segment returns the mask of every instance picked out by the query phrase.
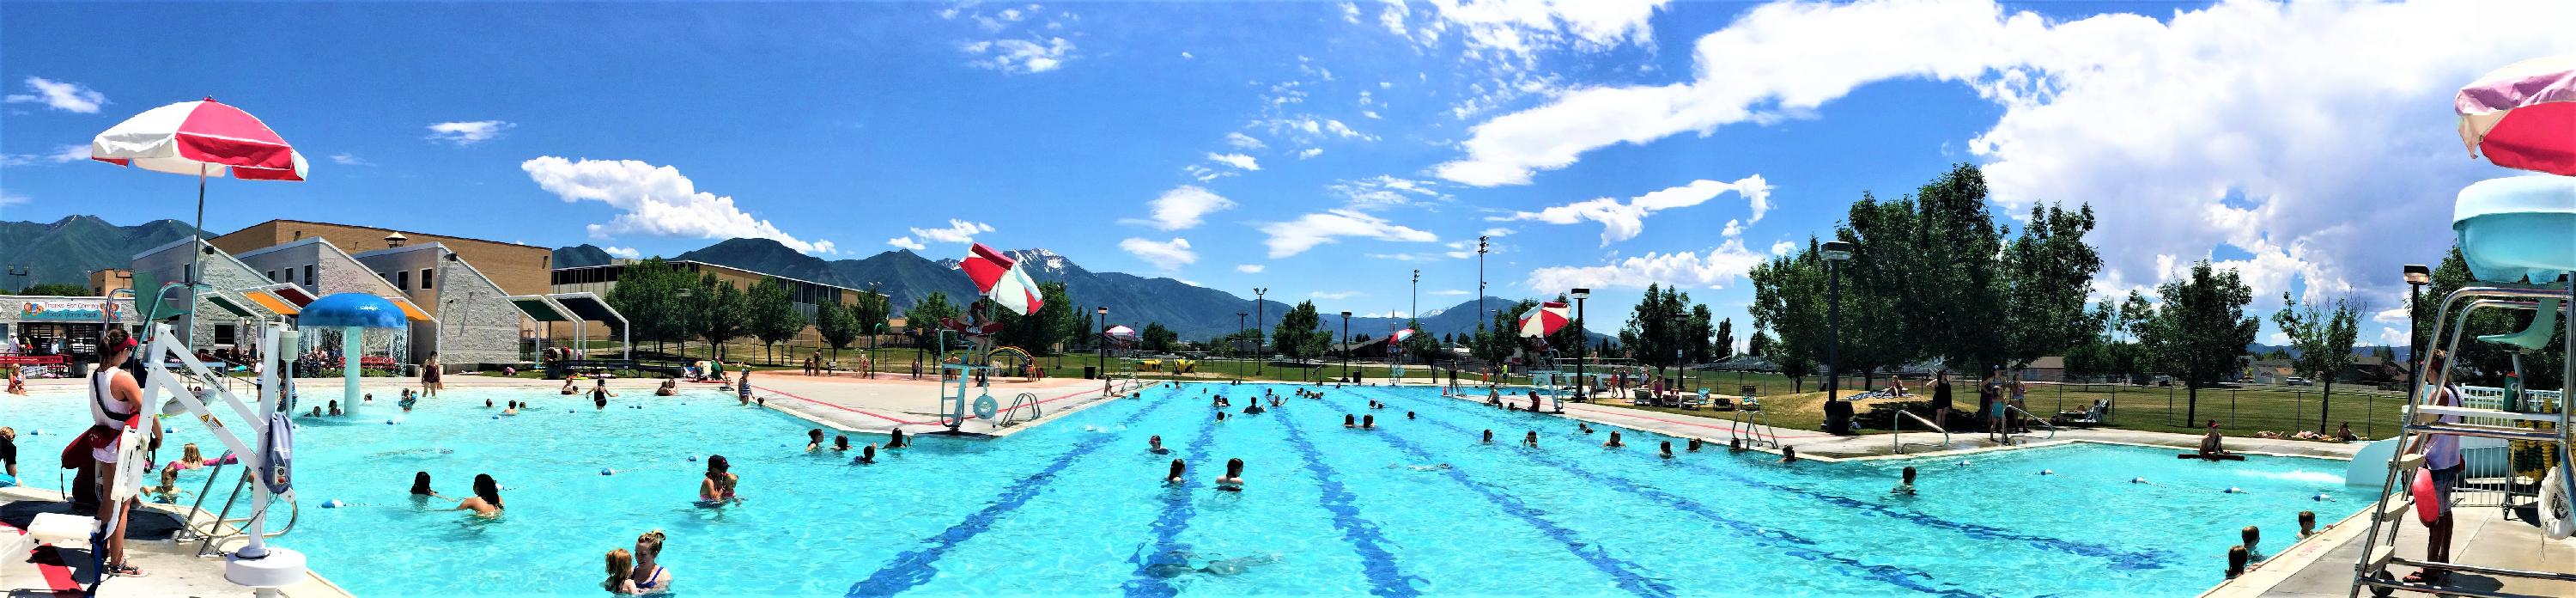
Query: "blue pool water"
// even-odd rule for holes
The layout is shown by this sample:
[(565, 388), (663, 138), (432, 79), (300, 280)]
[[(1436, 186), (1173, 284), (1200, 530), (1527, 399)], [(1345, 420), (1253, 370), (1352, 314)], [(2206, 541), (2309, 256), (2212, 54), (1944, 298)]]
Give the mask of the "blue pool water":
[[(487, 596), (597, 593), (604, 552), (656, 527), (671, 535), (664, 555), (680, 595), (1040, 595), (1431, 594), (2188, 596), (2215, 584), (2240, 526), (2261, 525), (2271, 551), (2291, 542), (2299, 509), (2331, 522), (2362, 508), (2368, 490), (2340, 485), (2341, 461), (2256, 457), (2240, 464), (2174, 460), (2172, 450), (2085, 444), (1950, 458), (1780, 465), (1763, 453), (1730, 454), (1720, 445), (1665, 461), (1654, 454), (1660, 435), (1632, 432), (1615, 452), (1560, 418), (1505, 412), (1420, 389), (1346, 387), (1263, 414), (1214, 422), (1206, 392), (1257, 396), (1263, 387), (1210, 385), (1158, 390), (1069, 414), (1000, 441), (929, 438), (872, 466), (849, 466), (849, 454), (802, 452), (807, 422), (698, 389), (680, 398), (620, 397), (606, 411), (550, 392), (454, 390), (407, 416), (384, 404), (363, 418), (303, 419), (298, 464), (303, 521), (278, 543), (305, 551), (318, 571), (360, 596)], [(45, 433), (20, 439), (31, 484), (51, 487), (50, 457), (87, 419), (76, 395), (0, 398), (0, 424)], [(474, 473), (492, 473), (504, 486), (507, 515), (488, 521), (445, 510), (453, 500), (416, 503), (405, 494), (413, 471), (430, 471), (441, 493), (463, 496)], [(717, 510), (691, 504), (708, 453), (728, 456), (747, 502)], [(1218, 492), (1209, 484), (1229, 457), (1248, 462), (1245, 492)], [(1920, 467), (1919, 497), (1887, 494), (1904, 465)], [(527, 415), (495, 419), (482, 399), (542, 404)], [(1172, 488), (1157, 482), (1173, 457), (1190, 462), (1189, 484)], [(1375, 414), (1380, 430), (1342, 429), (1342, 413)], [(181, 428), (174, 439), (214, 446), (202, 429)], [(1147, 454), (1147, 437), (1160, 434), (1173, 454)], [(1541, 433), (1540, 449), (1517, 446), (1528, 429)], [(193, 492), (205, 474), (194, 471), (181, 484)], [(1483, 429), (1495, 430), (1496, 445), (1476, 442)]]

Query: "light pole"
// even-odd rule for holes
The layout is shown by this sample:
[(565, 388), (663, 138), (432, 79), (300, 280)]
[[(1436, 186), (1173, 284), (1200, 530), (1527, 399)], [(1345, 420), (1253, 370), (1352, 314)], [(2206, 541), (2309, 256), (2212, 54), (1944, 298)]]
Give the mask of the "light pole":
[(1256, 376), (1265, 375), (1266, 353), (1264, 342), (1267, 336), (1256, 329), (1261, 326), (1266, 326), (1266, 303), (1262, 297), (1266, 294), (1267, 288), (1255, 288), (1256, 300), (1256, 309), (1254, 322), (1258, 325), (1255, 330), (1255, 344)]
[(1479, 236), (1477, 245), (1478, 305), (1477, 329), (1480, 338), (1484, 332), (1487, 319), (1484, 297), (1485, 297), (1486, 283), (1484, 279), (1484, 257), (1489, 249), (1489, 236)]
[(886, 326), (884, 322), (874, 323), (870, 339), (870, 345), (866, 377), (872, 379), (877, 366), (879, 338), (884, 332)]
[[(1584, 316), (1585, 310), (1585, 302), (1589, 294), (1589, 288), (1573, 288), (1570, 295), (1576, 302), (1577, 349), (1576, 353), (1577, 365), (1577, 376), (1575, 380), (1578, 399), (1588, 400), (1588, 392), (1590, 385), (1585, 376), (1586, 369), (1585, 365), (1586, 357), (1590, 342), (1586, 332)], [(1563, 407), (1560, 402), (1559, 409)]]
[(1407, 314), (1408, 320), (1418, 320), (1419, 316), (1418, 307), (1418, 290), (1421, 271), (1415, 268), (1412, 272), (1412, 282), (1410, 296), (1410, 305)]
[(1829, 333), (1828, 356), (1828, 404), (1838, 399), (1839, 381), (1838, 342), (1839, 302), (1839, 274), (1838, 263), (1850, 259), (1853, 248), (1852, 244), (1841, 241), (1831, 241), (1822, 244), (1822, 255), (1828, 261), (1829, 277)]
[(1103, 383), (1105, 397), (1110, 393), (1110, 377), (1105, 364), (1108, 336), (1108, 325), (1106, 319), (1109, 307), (1099, 306), (1096, 311), (1099, 323), (1098, 356), (1097, 367), (1099, 376)]
[(2416, 315), (2420, 304), (2420, 293), (2422, 288), (2431, 282), (2431, 269), (2425, 265), (2411, 264), (2403, 266), (2404, 279), (2410, 286), (2409, 317), (2409, 369), (2408, 390), (2411, 395), (2420, 385), (2421, 364), (2424, 360), (2418, 335), (2420, 331)]
[(1339, 313), (1342, 318), (1342, 342), (1341, 351), (1344, 355), (1345, 375), (1345, 380), (1350, 378), (1350, 358), (1351, 354), (1350, 337), (1348, 330), (1349, 319), (1353, 312), (1343, 311)]
[[(1230, 350), (1238, 355), (1238, 360), (1241, 351), (1239, 335), (1245, 330), (1243, 318), (1248, 314), (1244, 312), (1238, 312), (1238, 338), (1235, 343), (1231, 343)], [(1238, 381), (1242, 380), (1239, 365), (1236, 372)]]

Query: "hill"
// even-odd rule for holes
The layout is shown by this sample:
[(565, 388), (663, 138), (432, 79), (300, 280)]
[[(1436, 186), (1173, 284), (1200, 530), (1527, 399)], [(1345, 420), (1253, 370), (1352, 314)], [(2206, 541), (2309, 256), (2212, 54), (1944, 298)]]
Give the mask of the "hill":
[(612, 262), (612, 257), (604, 249), (588, 244), (559, 248), (553, 250), (551, 262), (555, 268), (568, 268), (607, 265)]
[(65, 283), (86, 285), (88, 272), (101, 269), (130, 267), (133, 256), (137, 253), (193, 236), (196, 230), (182, 221), (163, 219), (130, 226), (117, 226), (95, 216), (79, 215), (66, 217), (51, 223), (20, 221), (0, 222), (0, 263), (27, 267), (27, 276), (0, 278), (0, 285), (11, 289), (45, 283)]

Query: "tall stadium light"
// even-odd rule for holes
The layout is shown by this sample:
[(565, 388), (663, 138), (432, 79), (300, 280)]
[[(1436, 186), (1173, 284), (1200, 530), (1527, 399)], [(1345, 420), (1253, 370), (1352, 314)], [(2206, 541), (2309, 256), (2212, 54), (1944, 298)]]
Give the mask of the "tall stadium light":
[(1569, 296), (1576, 301), (1577, 349), (1576, 353), (1577, 365), (1577, 376), (1575, 380), (1578, 396), (1588, 401), (1588, 390), (1590, 386), (1585, 377), (1585, 362), (1590, 343), (1585, 329), (1584, 306), (1589, 294), (1589, 288), (1573, 288)]
[(1484, 279), (1484, 257), (1489, 251), (1489, 236), (1479, 236), (1476, 251), (1478, 259), (1477, 271), (1478, 275), (1478, 310), (1477, 329), (1480, 336), (1484, 332), (1487, 315), (1484, 298), (1486, 289), (1486, 283)]
[(1839, 263), (1848, 260), (1852, 256), (1853, 244), (1837, 240), (1822, 244), (1822, 256), (1828, 261), (1829, 277), (1829, 289), (1828, 402), (1838, 399), (1839, 381), (1838, 343), (1839, 301)]
[(1255, 288), (1256, 300), (1256, 307), (1254, 323), (1256, 336), (1255, 341), (1256, 376), (1264, 375), (1267, 353), (1265, 347), (1266, 334), (1260, 333), (1257, 328), (1266, 326), (1266, 303), (1262, 298), (1266, 294), (1267, 288)]
[(2420, 304), (2422, 288), (2432, 282), (2432, 269), (2422, 264), (2409, 264), (2402, 267), (2404, 279), (2410, 287), (2409, 316), (2409, 379), (2408, 392), (2415, 392), (2420, 383), (2421, 364), (2424, 360), (2423, 350), (2418, 340), (2419, 329), (2416, 315)]
[(1351, 354), (1350, 337), (1348, 330), (1349, 322), (1352, 312), (1342, 310), (1341, 315), (1343, 324), (1342, 341), (1342, 350), (1345, 368), (1344, 377), (1347, 381), (1350, 376), (1350, 358)]

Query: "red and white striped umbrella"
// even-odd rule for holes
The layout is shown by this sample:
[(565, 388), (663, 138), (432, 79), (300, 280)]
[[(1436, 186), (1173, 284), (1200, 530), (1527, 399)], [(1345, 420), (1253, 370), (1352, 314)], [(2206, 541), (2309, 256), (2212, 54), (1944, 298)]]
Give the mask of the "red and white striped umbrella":
[(1546, 302), (1522, 315), (1517, 326), (1521, 337), (1544, 337), (1557, 331), (1570, 323), (1569, 306), (1562, 302)]
[(960, 261), (960, 269), (967, 273), (984, 296), (1004, 308), (1022, 315), (1033, 313), (1043, 305), (1042, 297), (1036, 284), (1012, 258), (981, 243), (975, 243), (970, 248), (970, 255)]
[(1418, 332), (1409, 328), (1396, 331), (1392, 335), (1393, 342), (1399, 343), (1403, 342)]
[(2479, 156), (2504, 167), (2576, 176), (2576, 54), (2525, 60), (2487, 74), (2457, 92), (2454, 106), (2460, 116), (2459, 133), (2474, 157)]
[(177, 103), (142, 112), (94, 137), (91, 149), (92, 160), (168, 173), (259, 180), (305, 181), (309, 163), (262, 121), (237, 108), (209, 99)]

